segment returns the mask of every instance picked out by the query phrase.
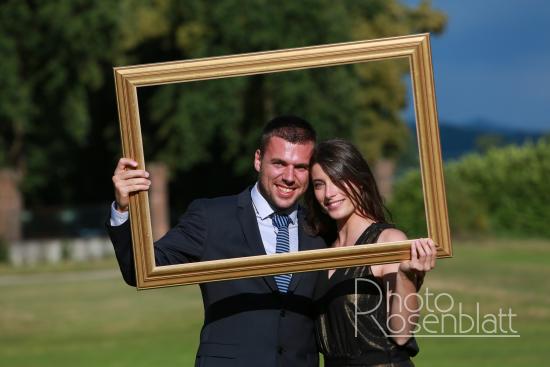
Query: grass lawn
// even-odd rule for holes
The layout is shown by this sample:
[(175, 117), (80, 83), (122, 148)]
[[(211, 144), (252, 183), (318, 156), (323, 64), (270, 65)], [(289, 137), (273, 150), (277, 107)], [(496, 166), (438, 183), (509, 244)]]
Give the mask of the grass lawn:
[[(199, 289), (195, 286), (169, 288), (137, 292), (123, 283), (116, 266), (111, 260), (89, 266), (83, 271), (77, 271), (74, 265), (52, 268), (41, 268), (23, 271), (0, 267), (0, 366), (53, 366), (192, 366), (202, 319), (202, 304)], [(472, 314), (478, 301), (482, 314), (498, 314), (499, 308), (507, 311), (510, 307), (517, 316), (513, 320), (513, 328), (522, 336), (514, 338), (418, 338), (422, 353), (414, 361), (420, 366), (501, 366), (546, 365), (545, 353), (550, 335), (550, 252), (550, 241), (509, 241), (454, 242), (454, 259), (440, 260), (436, 269), (430, 275), (424, 286), (436, 294), (446, 292), (453, 296), (456, 309), (461, 302), (463, 309)]]
[[(550, 241), (517, 241), (508, 240), (497, 243), (493, 241), (454, 243), (454, 258), (441, 260), (426, 282), (425, 287), (436, 294), (446, 292), (453, 297), (455, 304), (453, 310), (458, 310), (458, 304), (462, 303), (464, 313), (475, 316), (476, 303), (479, 303), (480, 315), (491, 314), (498, 315), (500, 308), (506, 314), (510, 307), (516, 316), (512, 318), (512, 328), (520, 334), (520, 338), (419, 338), (421, 352), (415, 360), (416, 365), (433, 366), (508, 366), (547, 365), (546, 353), (550, 336), (550, 255)], [(502, 329), (509, 332), (507, 318)], [(442, 302), (442, 308), (450, 307), (450, 302)], [(490, 322), (486, 330), (492, 329)]]

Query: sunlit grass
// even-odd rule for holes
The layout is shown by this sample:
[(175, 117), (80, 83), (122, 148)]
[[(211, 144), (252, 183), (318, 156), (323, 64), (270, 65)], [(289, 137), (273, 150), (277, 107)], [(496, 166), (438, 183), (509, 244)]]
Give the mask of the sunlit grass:
[[(28, 270), (0, 267), (0, 366), (137, 366), (172, 365), (189, 366), (193, 365), (202, 319), (202, 302), (198, 287), (194, 286), (149, 290), (139, 292), (123, 283), (113, 259), (86, 265), (84, 270), (77, 264), (38, 267)], [(419, 338), (421, 351), (414, 363), (423, 366), (495, 366), (544, 365), (547, 341), (550, 335), (550, 286), (547, 280), (550, 276), (550, 241), (485, 241), (454, 242), (454, 258), (440, 260), (437, 267), (429, 276), (424, 286), (436, 293), (447, 292), (470, 313), (479, 301), (481, 313), (497, 313), (499, 308), (512, 308), (517, 315), (513, 325), (522, 337), (513, 339), (477, 338)]]
[[(520, 338), (419, 338), (421, 352), (415, 361), (418, 365), (459, 366), (463, 365), (492, 366), (544, 365), (548, 336), (550, 336), (550, 286), (547, 280), (550, 275), (550, 242), (533, 240), (521, 241), (500, 240), (491, 241), (456, 243), (454, 247), (454, 258), (439, 261), (438, 266), (429, 277), (425, 286), (435, 293), (449, 292), (455, 302), (455, 312), (460, 302), (466, 314), (475, 315), (476, 303), (479, 304), (481, 320), (485, 314), (498, 314), (500, 309), (507, 313), (510, 308), (516, 316), (512, 318), (513, 329), (520, 334)], [(502, 329), (511, 332), (506, 327)]]

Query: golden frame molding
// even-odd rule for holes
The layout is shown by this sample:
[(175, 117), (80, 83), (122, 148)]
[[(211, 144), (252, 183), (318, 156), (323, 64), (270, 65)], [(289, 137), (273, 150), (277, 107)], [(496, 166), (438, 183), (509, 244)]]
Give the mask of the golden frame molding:
[[(399, 58), (407, 58), (410, 65), (415, 110), (421, 172), (428, 234), (438, 245), (438, 257), (452, 257), (452, 250), (446, 201), (431, 55), (429, 33), (408, 36), (254, 53), (114, 68), (115, 81), (123, 155), (138, 161), (138, 169), (145, 169), (145, 164), (141, 132), (137, 92), (138, 87), (252, 75), (366, 62)], [(300, 272), (365, 264), (378, 264), (396, 262), (410, 258), (410, 245), (412, 240), (359, 246), (316, 250), (284, 254), (256, 256), (165, 266), (155, 266), (152, 232), (148, 196), (145, 191), (130, 196), (130, 216), (137, 284), (138, 289), (191, 284), (258, 276)]]

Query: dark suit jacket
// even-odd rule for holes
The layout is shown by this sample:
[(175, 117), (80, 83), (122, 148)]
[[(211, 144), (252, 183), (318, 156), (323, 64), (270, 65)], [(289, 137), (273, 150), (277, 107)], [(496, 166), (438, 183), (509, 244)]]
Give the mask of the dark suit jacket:
[[(314, 334), (312, 301), (317, 272), (293, 273), (288, 294), (280, 294), (272, 276), (227, 281), (204, 283), (200, 285), (205, 313), (205, 318), (200, 337), (200, 343), (195, 366), (318, 366), (318, 354)], [(165, 265), (193, 261), (204, 261), (265, 254), (249, 190), (238, 195), (193, 201), (177, 225), (155, 244), (156, 265)], [(135, 285), (135, 270), (133, 260), (130, 229), (128, 221), (119, 227), (107, 226), (124, 279), (129, 285)], [(303, 211), (299, 208), (299, 250), (322, 249), (325, 245), (321, 238), (308, 236), (303, 230)]]

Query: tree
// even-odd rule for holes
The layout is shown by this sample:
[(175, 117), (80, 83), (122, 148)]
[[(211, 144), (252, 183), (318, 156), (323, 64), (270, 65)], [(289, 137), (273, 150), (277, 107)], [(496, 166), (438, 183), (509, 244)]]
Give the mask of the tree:
[[(362, 152), (373, 165), (381, 193), (386, 197), (391, 197), (396, 162), (400, 155), (405, 151), (410, 140), (408, 129), (400, 115), (407, 103), (407, 92), (404, 78), (409, 78), (409, 64), (404, 60), (392, 60), (359, 66), (358, 71), (361, 86), (359, 90), (361, 103), (361, 120), (354, 134), (354, 139)], [(409, 8), (396, 1), (377, 0), (373, 1), (347, 2), (353, 23), (353, 35), (359, 39), (370, 39), (426, 32), (438, 33), (442, 32), (446, 22), (445, 14), (431, 9), (431, 1), (424, 1), (416, 8)]]
[(95, 2), (66, 0), (53, 2), (7, 1), (0, 5), (0, 118), (0, 166), (2, 170), (2, 186), (10, 188), (13, 193), (8, 200), (0, 201), (0, 221), (6, 222), (7, 218), (15, 218), (16, 225), (10, 233), (0, 233), (12, 240), (20, 237), (20, 212), (23, 207), (21, 189), (25, 194), (25, 198), (36, 204), (51, 201), (66, 202), (77, 197), (83, 187), (64, 185), (70, 176), (81, 176), (86, 170), (74, 160), (89, 143), (93, 115), (92, 106), (93, 94), (104, 84), (106, 76), (105, 69), (115, 57), (117, 50), (116, 44), (119, 20), (117, 2)]

